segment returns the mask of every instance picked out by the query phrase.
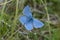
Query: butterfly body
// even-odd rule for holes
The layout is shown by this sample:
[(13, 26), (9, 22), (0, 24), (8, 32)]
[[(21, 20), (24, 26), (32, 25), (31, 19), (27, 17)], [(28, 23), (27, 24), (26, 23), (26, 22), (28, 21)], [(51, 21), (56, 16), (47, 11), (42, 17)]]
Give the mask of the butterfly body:
[(24, 25), (27, 30), (32, 30), (34, 25), (35, 28), (39, 28), (43, 27), (44, 24), (40, 21), (32, 17), (32, 15), (29, 5), (28, 5), (24, 8), (23, 13), (24, 15), (19, 18), (21, 19), (19, 19), (22, 24)]

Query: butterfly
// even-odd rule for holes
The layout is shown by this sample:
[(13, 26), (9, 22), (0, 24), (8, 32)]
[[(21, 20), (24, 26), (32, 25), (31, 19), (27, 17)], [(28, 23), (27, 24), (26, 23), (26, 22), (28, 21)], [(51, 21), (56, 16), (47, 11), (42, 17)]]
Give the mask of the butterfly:
[(30, 31), (31, 29), (32, 31), (33, 27), (38, 28), (44, 27), (42, 26), (44, 25), (43, 22), (39, 21), (41, 20), (35, 19), (36, 18), (32, 17), (32, 13), (29, 5), (27, 5), (23, 10), (23, 16), (20, 17), (19, 20), (22, 24), (23, 25), (24, 25), (26, 29)]

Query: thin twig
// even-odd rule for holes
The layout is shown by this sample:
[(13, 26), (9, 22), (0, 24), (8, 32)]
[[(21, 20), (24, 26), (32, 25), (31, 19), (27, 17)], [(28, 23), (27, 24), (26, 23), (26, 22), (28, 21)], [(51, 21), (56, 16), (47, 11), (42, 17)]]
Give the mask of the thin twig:
[(12, 1), (13, 0), (10, 0), (10, 1), (2, 3), (0, 5), (4, 5)]

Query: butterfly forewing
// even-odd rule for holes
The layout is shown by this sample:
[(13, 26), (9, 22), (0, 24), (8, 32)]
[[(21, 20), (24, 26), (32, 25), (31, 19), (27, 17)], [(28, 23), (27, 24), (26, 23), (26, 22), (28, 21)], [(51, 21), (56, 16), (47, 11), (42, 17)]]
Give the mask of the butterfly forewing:
[(29, 5), (27, 5), (23, 10), (23, 14), (28, 17), (32, 17), (32, 15)]

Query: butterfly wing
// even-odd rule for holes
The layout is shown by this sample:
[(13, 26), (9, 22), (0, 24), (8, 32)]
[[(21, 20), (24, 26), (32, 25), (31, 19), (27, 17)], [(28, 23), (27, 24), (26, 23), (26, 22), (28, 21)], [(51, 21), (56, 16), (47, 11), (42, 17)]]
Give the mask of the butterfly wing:
[(29, 20), (26, 19), (29, 19), (25, 16), (21, 16), (19, 20), (23, 25)]
[(43, 27), (44, 24), (40, 21), (36, 19), (34, 19), (33, 22), (33, 24), (35, 28), (39, 28)]
[(25, 23), (25, 28), (30, 31), (33, 29), (33, 26), (31, 21), (29, 22), (26, 24)]
[(27, 5), (23, 10), (23, 14), (28, 17), (32, 17), (32, 15), (29, 5)]

